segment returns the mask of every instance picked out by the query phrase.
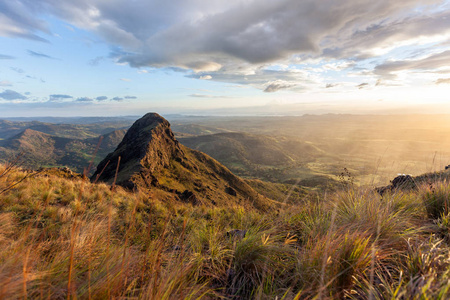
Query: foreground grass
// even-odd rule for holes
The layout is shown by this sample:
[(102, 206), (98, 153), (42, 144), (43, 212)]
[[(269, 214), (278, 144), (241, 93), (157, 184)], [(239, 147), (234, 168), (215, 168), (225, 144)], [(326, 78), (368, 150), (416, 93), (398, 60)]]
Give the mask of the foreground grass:
[[(57, 176), (40, 174), (7, 189), (27, 174), (15, 168), (5, 173), (5, 165), (0, 167), (0, 299), (73, 299), (201, 299), (343, 299), (445, 299), (449, 297), (450, 277), (450, 217), (449, 213), (450, 187), (446, 182), (431, 183), (411, 192), (397, 192), (381, 197), (373, 191), (347, 188), (339, 192), (310, 197), (301, 203), (291, 204), (277, 211), (263, 213), (246, 207), (232, 204), (228, 207), (197, 206), (176, 202), (161, 202), (154, 192), (129, 193), (120, 189), (113, 191), (104, 184), (94, 185), (80, 179), (65, 179)], [(245, 236), (239, 232), (226, 234), (233, 229), (247, 229)]]

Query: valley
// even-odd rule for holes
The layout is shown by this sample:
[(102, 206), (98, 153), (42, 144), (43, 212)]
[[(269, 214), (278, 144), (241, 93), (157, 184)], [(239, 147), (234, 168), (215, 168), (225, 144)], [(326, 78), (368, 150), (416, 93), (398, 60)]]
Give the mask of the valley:
[[(257, 179), (276, 183), (295, 184), (311, 188), (322, 188), (334, 185), (348, 175), (358, 185), (378, 186), (386, 184), (399, 173), (416, 175), (441, 169), (450, 163), (450, 118), (446, 115), (363, 115), (329, 115), (317, 116), (307, 115), (300, 117), (210, 117), (167, 115), (175, 135), (182, 145), (204, 152), (216, 159), (237, 175), (249, 180)], [(48, 123), (55, 119), (0, 121), (0, 162), (6, 162), (19, 153), (23, 155), (24, 166), (35, 168), (39, 166), (65, 166), (82, 173), (94, 155), (100, 136), (104, 138), (93, 162), (98, 163), (117, 146), (132, 122), (131, 117), (97, 118), (92, 117), (83, 119), (57, 118), (58, 123)]]

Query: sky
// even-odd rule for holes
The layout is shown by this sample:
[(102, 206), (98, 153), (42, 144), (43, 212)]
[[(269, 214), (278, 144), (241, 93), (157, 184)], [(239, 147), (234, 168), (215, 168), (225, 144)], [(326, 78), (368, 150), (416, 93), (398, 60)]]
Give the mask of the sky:
[(450, 1), (420, 0), (342, 0), (338, 1), (324, 0), (169, 0), (0, 0), (0, 117), (57, 116), (100, 116), (141, 115), (150, 111), (162, 113), (244, 115), (277, 115), (315, 113), (450, 113)]

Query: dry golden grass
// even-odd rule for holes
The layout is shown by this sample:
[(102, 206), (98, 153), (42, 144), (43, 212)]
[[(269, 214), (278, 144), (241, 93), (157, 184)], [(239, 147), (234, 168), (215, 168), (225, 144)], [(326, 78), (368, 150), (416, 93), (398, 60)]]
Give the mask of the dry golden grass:
[[(155, 191), (133, 193), (117, 188), (112, 191), (106, 184), (92, 184), (80, 178), (69, 179), (43, 173), (21, 180), (30, 173), (14, 168), (5, 171), (5, 165), (0, 168), (0, 206), (0, 299), (219, 299), (343, 299), (444, 299), (449, 297), (450, 263), (450, 218), (448, 211), (450, 188), (446, 181), (425, 186), (409, 192), (398, 191), (381, 197), (372, 191), (348, 187), (332, 194), (326, 194), (298, 204), (288, 204), (279, 210), (267, 213), (235, 204), (229, 207), (195, 206), (166, 199), (162, 202)], [(232, 229), (247, 229), (245, 237), (226, 235)]]

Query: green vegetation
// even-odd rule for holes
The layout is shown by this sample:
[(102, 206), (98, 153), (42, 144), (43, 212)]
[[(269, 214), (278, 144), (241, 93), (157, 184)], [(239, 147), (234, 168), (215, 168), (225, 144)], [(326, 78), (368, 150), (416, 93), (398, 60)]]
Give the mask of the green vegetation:
[[(294, 183), (297, 179), (301, 179), (300, 186), (328, 185), (329, 181), (337, 180), (343, 169), (347, 168), (354, 178), (356, 183), (363, 186), (385, 185), (399, 173), (412, 174), (416, 175), (441, 169), (450, 162), (450, 119), (448, 115), (360, 115), (330, 114), (328, 115), (315, 115), (272, 117), (268, 116), (258, 117), (188, 117), (184, 120), (177, 120), (178, 123), (194, 123), (199, 126), (220, 128), (220, 132), (232, 132), (236, 134), (220, 133), (207, 136), (185, 137), (179, 140), (189, 147), (206, 152), (237, 174), (245, 177), (284, 183)], [(277, 159), (282, 160), (276, 165), (266, 158), (261, 158), (262, 154), (269, 155), (272, 160)], [(254, 155), (254, 148), (263, 150), (258, 155)], [(292, 157), (291, 163), (283, 158)]]
[[(22, 132), (8, 139), (0, 141), (0, 163), (4, 163), (13, 157), (20, 155), (23, 166), (36, 169), (43, 166), (54, 167), (66, 166), (77, 172), (83, 172), (84, 168), (88, 167), (90, 161), (95, 156), (94, 161), (95, 165), (103, 159), (109, 152), (113, 151), (125, 134), (125, 130), (117, 130), (95, 138), (80, 139), (69, 138), (51, 135), (30, 129), (27, 129)], [(58, 128), (60, 125), (53, 125)], [(99, 144), (101, 138), (101, 143)]]
[[(257, 179), (278, 183), (297, 184), (319, 190), (335, 183), (345, 167), (350, 172), (356, 184), (363, 186), (374, 186), (385, 185), (399, 173), (412, 174), (416, 175), (441, 169), (450, 162), (450, 124), (448, 115), (347, 115), (332, 114), (328, 115), (309, 115), (294, 117), (219, 117), (171, 116), (172, 129), (182, 144), (206, 153), (223, 164), (234, 173), (247, 179)], [(58, 118), (43, 120), (49, 122), (75, 122), (71, 124), (57, 124), (38, 122), (22, 122), (0, 121), (0, 149), (0, 162), (4, 161), (20, 152), (34, 154), (27, 157), (27, 167), (52, 166), (67, 166), (79, 172), (88, 165), (97, 144), (99, 136), (116, 130), (128, 128), (135, 119), (117, 118), (86, 118), (79, 120)], [(46, 155), (50, 147), (24, 149), (10, 143), (14, 136), (22, 133), (26, 129), (51, 135), (51, 139), (60, 138), (70, 139), (72, 142), (63, 147), (55, 147), (55, 151), (50, 155)], [(118, 137), (115, 144), (97, 153), (95, 164), (100, 161), (117, 146), (120, 141)]]
[[(335, 193), (307, 194), (300, 201), (288, 202), (271, 211), (259, 211), (246, 202), (215, 206), (202, 203), (196, 205), (170, 200), (163, 201), (149, 189), (134, 193), (102, 184), (92, 184), (77, 177), (71, 179), (63, 178), (55, 173), (32, 173), (0, 165), (0, 298), (101, 299), (109, 298), (132, 299), (216, 299), (220, 298), (251, 299), (445, 299), (449, 298), (450, 262), (450, 216), (448, 210), (450, 187), (447, 181), (433, 181), (409, 191), (397, 191), (380, 196), (373, 191), (354, 187), (351, 183)], [(248, 230), (245, 235), (232, 229)]]

